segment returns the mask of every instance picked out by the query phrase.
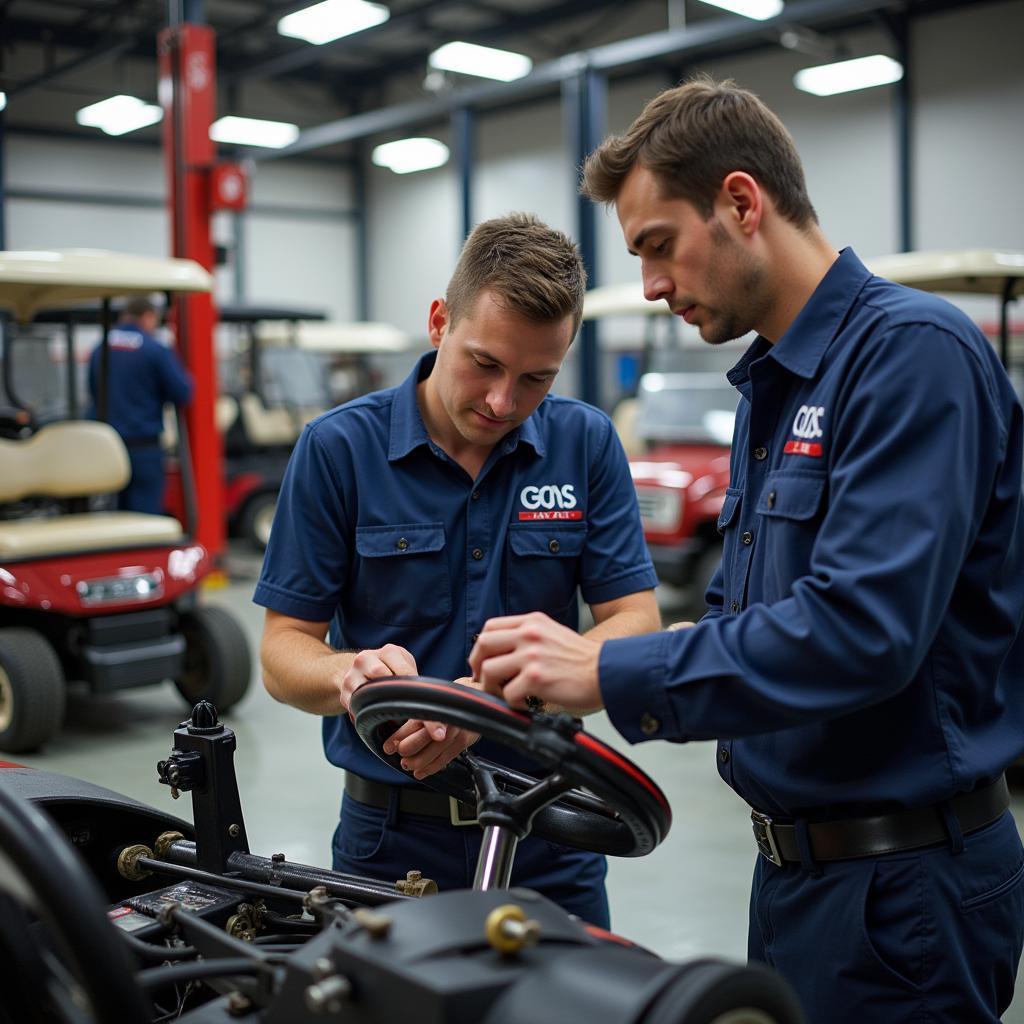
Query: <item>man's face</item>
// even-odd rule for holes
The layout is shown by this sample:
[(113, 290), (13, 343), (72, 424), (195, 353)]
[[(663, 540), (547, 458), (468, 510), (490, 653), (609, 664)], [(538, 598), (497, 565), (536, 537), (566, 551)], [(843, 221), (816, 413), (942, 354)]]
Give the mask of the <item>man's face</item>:
[(432, 344), (438, 349), (436, 365), (425, 383), (426, 417), (429, 425), (441, 433), (440, 439), (490, 449), (494, 444), (529, 417), (548, 393), (573, 338), (572, 316), (546, 324), (535, 323), (503, 307), (500, 295), (486, 290), (479, 295), (472, 310), (452, 326), (446, 305), (441, 299), (432, 303), (428, 327)]
[(711, 217), (706, 221), (691, 203), (680, 198), (665, 198), (654, 174), (642, 165), (635, 165), (624, 180), (615, 204), (628, 250), (640, 257), (645, 297), (650, 300), (664, 299), (675, 314), (699, 328), (702, 339), (716, 346), (753, 331), (766, 309), (764, 274), (755, 257), (731, 234), (727, 226), (728, 207), (725, 197), (716, 205)]

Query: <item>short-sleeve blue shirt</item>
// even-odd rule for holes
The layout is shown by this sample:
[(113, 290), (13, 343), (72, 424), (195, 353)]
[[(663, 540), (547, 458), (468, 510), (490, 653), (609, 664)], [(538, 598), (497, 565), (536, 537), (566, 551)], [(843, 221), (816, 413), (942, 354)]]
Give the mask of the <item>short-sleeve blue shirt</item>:
[[(163, 430), (163, 410), (166, 403), (184, 404), (191, 400), (193, 388), (191, 377), (181, 365), (173, 351), (133, 323), (122, 323), (108, 333), (109, 375), (107, 383), (107, 420), (125, 440), (156, 440)], [(90, 356), (88, 377), (90, 393), (94, 404), (97, 396), (102, 346), (98, 345)]]
[(930, 805), (996, 776), (1024, 750), (1024, 525), (1021, 405), (990, 343), (963, 313), (942, 299), (871, 276), (852, 251), (845, 249), (784, 336), (774, 346), (759, 337), (728, 376), (741, 394), (731, 455), (731, 479), (719, 524), (724, 540), (723, 566), (709, 588), (710, 613), (690, 630), (606, 642), (600, 662), (601, 687), (611, 720), (628, 740), (725, 738), (717, 747), (720, 775), (754, 807), (783, 817), (847, 817), (885, 807)]
[[(329, 641), (336, 649), (374, 649), (393, 642), (411, 651), (421, 674), (450, 679), (469, 674), (467, 659), (479, 630), (490, 617), (540, 610), (573, 629), (578, 627), (578, 594), (591, 605), (655, 587), (657, 579), (645, 545), (627, 460), (608, 416), (577, 400), (549, 395), (523, 424), (497, 443), (475, 481), (429, 438), (417, 404), (417, 384), (432, 371), (435, 353), (426, 354), (402, 385), (356, 399), (313, 420), (299, 438), (283, 482), (271, 537), (254, 598), (257, 604), (299, 619), (330, 622)], [(324, 748), (330, 762), (369, 778), (398, 783), (409, 779), (377, 760), (361, 743), (346, 715), (324, 717)]]

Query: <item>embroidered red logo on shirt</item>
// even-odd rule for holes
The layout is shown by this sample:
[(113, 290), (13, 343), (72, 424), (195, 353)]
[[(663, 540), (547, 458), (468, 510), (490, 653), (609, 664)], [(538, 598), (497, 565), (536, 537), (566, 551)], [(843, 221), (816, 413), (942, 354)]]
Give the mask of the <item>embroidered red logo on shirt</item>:
[(518, 515), (519, 521), (529, 521), (570, 520), (581, 520), (583, 517), (583, 510), (552, 510), (550, 511), (520, 511)]
[(811, 442), (790, 440), (784, 445), (784, 454), (793, 454), (814, 457), (821, 457), (823, 453), (822, 446), (819, 442)]

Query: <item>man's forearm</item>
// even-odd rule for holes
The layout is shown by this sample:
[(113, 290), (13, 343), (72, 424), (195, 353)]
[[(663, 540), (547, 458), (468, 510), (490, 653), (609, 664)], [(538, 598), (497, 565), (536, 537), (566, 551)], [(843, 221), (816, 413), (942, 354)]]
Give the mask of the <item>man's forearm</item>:
[(592, 640), (601, 641), (656, 632), (662, 629), (661, 616), (656, 603), (653, 599), (649, 603), (639, 607), (631, 607), (616, 611), (596, 624), (582, 635)]
[(340, 683), (356, 656), (356, 651), (335, 652), (320, 640), (298, 631), (283, 631), (278, 636), (264, 639), (261, 648), (261, 657), (264, 684), (269, 694), (277, 700), (313, 714), (324, 715), (336, 715), (344, 712), (340, 697)]

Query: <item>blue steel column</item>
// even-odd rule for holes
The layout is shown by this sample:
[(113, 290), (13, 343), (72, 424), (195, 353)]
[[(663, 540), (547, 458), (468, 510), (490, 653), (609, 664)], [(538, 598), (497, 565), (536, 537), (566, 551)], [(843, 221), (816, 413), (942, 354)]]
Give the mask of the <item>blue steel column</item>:
[(358, 320), (365, 321), (370, 320), (369, 275), (369, 236), (367, 218), (366, 146), (358, 142), (353, 147), (351, 166), (352, 184), (352, 198), (354, 210), (356, 271), (356, 315)]
[(915, 240), (913, 208), (913, 157), (912, 122), (913, 108), (912, 85), (912, 57), (910, 39), (910, 18), (903, 12), (882, 12), (882, 16), (895, 44), (897, 60), (901, 63), (904, 72), (903, 77), (895, 86), (893, 103), (896, 133), (899, 241), (899, 251), (908, 252), (913, 251)]
[[(567, 137), (571, 139), (576, 178), (587, 156), (605, 138), (607, 118), (607, 85), (604, 75), (588, 68), (563, 82), (563, 101)], [(579, 398), (591, 404), (601, 406), (600, 359), (596, 321), (583, 321), (577, 343), (579, 351)], [(597, 234), (596, 206), (577, 192), (577, 237), (591, 288), (598, 283)]]
[(0, 250), (6, 249), (6, 220), (5, 216), (6, 210), (5, 147), (5, 135), (6, 131), (4, 110), (0, 110)]
[(475, 149), (475, 120), (473, 111), (467, 107), (458, 107), (451, 115), (451, 133), (453, 145), (455, 150), (460, 189), (463, 239), (468, 236), (474, 225), (472, 207), (472, 195)]

